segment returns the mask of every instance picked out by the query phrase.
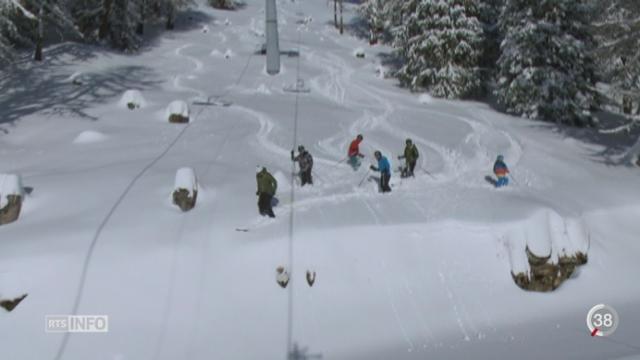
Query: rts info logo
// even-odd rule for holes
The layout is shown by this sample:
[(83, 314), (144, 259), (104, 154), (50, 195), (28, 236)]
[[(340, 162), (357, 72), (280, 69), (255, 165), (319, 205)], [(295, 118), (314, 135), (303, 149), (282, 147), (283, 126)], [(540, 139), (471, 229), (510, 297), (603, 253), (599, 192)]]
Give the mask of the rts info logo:
[(67, 332), (72, 333), (107, 333), (109, 327), (108, 316), (104, 315), (47, 315), (45, 318), (45, 332), (52, 333), (63, 333)]

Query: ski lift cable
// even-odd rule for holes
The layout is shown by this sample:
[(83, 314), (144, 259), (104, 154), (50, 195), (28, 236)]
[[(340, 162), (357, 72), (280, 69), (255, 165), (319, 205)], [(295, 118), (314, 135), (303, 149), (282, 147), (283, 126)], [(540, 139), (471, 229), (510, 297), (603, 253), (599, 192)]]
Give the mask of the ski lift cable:
[[(291, 200), (291, 207), (289, 219), (288, 249), (290, 277), (291, 279), (295, 274), (293, 267), (294, 265), (294, 231), (295, 209), (295, 188), (294, 184), (296, 175), (296, 167), (295, 162), (292, 162), (292, 170), (291, 174), (292, 180), (292, 184), (290, 192)], [(289, 284), (288, 295), (288, 304), (287, 349), (287, 358), (292, 353), (293, 345), (293, 325), (294, 291), (294, 283), (293, 281)], [(293, 149), (298, 142), (299, 102), (299, 94), (297, 91), (295, 94), (293, 131)], [(300, 56), (297, 57), (296, 72), (296, 82), (300, 77)], [(299, 30), (298, 35), (297, 43), (298, 53), (300, 50), (302, 32)]]

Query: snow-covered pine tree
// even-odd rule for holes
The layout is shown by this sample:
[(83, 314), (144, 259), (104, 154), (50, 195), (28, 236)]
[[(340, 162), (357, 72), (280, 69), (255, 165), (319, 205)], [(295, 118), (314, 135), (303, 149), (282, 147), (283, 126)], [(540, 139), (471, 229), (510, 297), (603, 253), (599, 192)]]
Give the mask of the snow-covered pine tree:
[(21, 3), (16, 0), (0, 0), (0, 61), (5, 62), (9, 61), (13, 57), (14, 51), (14, 44), (18, 43), (23, 45), (32, 44), (30, 31), (21, 25), (17, 18), (22, 17), (35, 22), (36, 16), (24, 7)]
[(481, 76), (479, 64), (482, 53), (483, 37), (483, 29), (478, 17), (477, 0), (409, 0), (404, 3), (402, 11), (403, 23), (395, 30), (395, 45), (404, 60), (404, 64), (397, 74), (401, 82), (414, 90), (424, 88), (428, 89), (434, 96), (450, 98), (460, 98), (476, 94), (481, 88)]
[(593, 42), (589, 30), (589, 9), (584, 0), (507, 0), (500, 22), (501, 31), (505, 35), (501, 45), (501, 55), (498, 61), (499, 75), (498, 87), (496, 91), (499, 101), (509, 112), (527, 117), (567, 124), (583, 126), (594, 123), (591, 111), (597, 104), (594, 88), (595, 80), (595, 68), (591, 53)]
[(112, 0), (112, 7), (109, 15), (108, 24), (109, 24), (108, 37), (110, 43), (113, 47), (124, 51), (136, 49), (140, 45), (140, 40), (136, 33), (136, 27), (138, 20), (138, 11), (139, 9), (134, 0)]
[(367, 22), (369, 27), (370, 35), (370, 40), (377, 40), (378, 34), (382, 33), (387, 27), (387, 17), (385, 13), (385, 0), (367, 0), (358, 9), (361, 15)]
[(636, 107), (640, 113), (640, 59), (637, 52), (640, 47), (640, 1), (632, 0), (613, 0), (605, 2), (598, 0), (592, 0), (596, 8), (595, 19), (592, 25), (592, 30), (598, 42), (598, 47), (595, 51), (600, 76), (609, 86), (606, 96), (619, 105), (621, 112), (627, 115), (633, 114)]

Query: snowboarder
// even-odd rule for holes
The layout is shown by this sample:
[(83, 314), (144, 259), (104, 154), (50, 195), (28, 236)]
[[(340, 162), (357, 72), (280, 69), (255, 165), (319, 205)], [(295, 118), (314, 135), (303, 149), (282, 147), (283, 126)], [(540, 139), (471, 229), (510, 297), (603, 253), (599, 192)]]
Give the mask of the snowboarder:
[(508, 185), (509, 181), (507, 175), (509, 174), (509, 170), (507, 166), (504, 161), (504, 155), (498, 155), (496, 160), (494, 164), (493, 171), (497, 178), (496, 187), (497, 188)]
[(375, 151), (374, 156), (378, 162), (378, 166), (371, 165), (370, 168), (371, 170), (381, 172), (380, 183), (380, 188), (383, 193), (392, 191), (389, 185), (391, 174), (391, 169), (390, 164), (387, 158), (383, 156), (380, 151)]
[(360, 153), (359, 148), (359, 144), (363, 141), (363, 137), (360, 133), (351, 143), (349, 147), (348, 153), (349, 163), (356, 172), (361, 164), (360, 158), (364, 158), (364, 155)]
[(256, 195), (259, 197), (258, 202), (258, 206), (260, 215), (275, 218), (275, 215), (272, 209), (272, 201), (277, 189), (277, 180), (267, 171), (266, 167), (262, 167), (258, 166), (256, 170), (257, 188)]
[(401, 177), (405, 178), (410, 176), (414, 176), (414, 172), (419, 154), (419, 153), (417, 148), (410, 138), (406, 139), (406, 144), (404, 152), (404, 155), (398, 156), (399, 161), (400, 160), (404, 159), (406, 163), (404, 168), (401, 168)]
[(312, 185), (313, 183), (312, 178), (313, 158), (309, 152), (304, 148), (301, 144), (298, 148), (299, 155), (295, 156), (293, 149), (291, 152), (291, 161), (297, 161), (300, 169), (299, 175), (301, 179), (301, 185), (309, 184)]

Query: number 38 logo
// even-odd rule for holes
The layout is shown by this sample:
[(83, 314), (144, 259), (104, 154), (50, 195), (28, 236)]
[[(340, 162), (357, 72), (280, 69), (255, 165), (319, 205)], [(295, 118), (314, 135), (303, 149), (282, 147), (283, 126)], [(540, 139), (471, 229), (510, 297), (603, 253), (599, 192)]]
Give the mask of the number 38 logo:
[(602, 304), (592, 307), (587, 316), (587, 324), (592, 336), (608, 336), (614, 333), (619, 323), (619, 318), (615, 309), (610, 306)]

